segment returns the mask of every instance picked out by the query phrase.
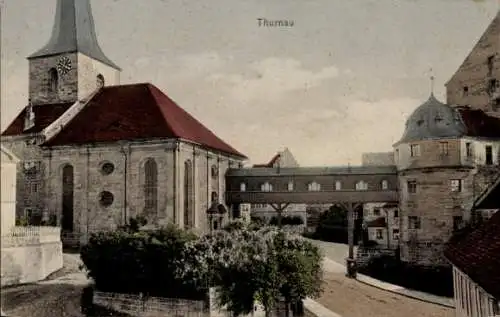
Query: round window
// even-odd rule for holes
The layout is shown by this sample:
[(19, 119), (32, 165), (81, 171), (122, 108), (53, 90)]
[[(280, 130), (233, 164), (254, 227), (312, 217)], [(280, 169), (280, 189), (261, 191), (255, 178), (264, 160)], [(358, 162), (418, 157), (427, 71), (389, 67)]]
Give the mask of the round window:
[(112, 173), (114, 170), (114, 165), (112, 163), (108, 162), (107, 162), (103, 164), (101, 168), (102, 172), (104, 175), (108, 175)]
[(109, 207), (113, 202), (114, 201), (114, 197), (112, 193), (108, 191), (102, 191), (100, 195), (100, 202), (101, 206), (105, 207)]

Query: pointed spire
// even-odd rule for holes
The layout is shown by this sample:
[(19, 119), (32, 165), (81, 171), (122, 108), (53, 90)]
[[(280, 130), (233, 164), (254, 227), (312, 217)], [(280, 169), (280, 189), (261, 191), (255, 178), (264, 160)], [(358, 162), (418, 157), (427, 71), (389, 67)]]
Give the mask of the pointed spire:
[(75, 52), (79, 52), (104, 63), (120, 71), (120, 68), (109, 59), (104, 54), (98, 43), (95, 28), (91, 7), (90, 0), (57, 0), (55, 19), (51, 37), (47, 45), (40, 50), (28, 57), (28, 59), (65, 53)]

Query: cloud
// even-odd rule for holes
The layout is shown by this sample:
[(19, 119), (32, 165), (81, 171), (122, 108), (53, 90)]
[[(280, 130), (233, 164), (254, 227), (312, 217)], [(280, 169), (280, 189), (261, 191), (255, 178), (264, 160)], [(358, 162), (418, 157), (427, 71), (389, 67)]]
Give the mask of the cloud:
[(323, 68), (316, 72), (304, 68), (300, 61), (292, 59), (267, 58), (258, 62), (251, 63), (242, 73), (230, 74), (217, 73), (212, 75), (206, 79), (214, 85), (227, 85), (231, 87), (231, 97), (240, 102), (249, 102), (257, 100), (265, 100), (271, 102), (276, 102), (285, 94), (295, 90), (307, 90), (319, 85), (325, 81), (331, 79), (338, 77), (340, 73), (336, 66), (330, 66)]

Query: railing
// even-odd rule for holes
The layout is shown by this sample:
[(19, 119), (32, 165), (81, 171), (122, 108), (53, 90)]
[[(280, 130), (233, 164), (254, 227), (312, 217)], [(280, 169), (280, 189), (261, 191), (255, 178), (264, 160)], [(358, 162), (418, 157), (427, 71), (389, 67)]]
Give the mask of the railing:
[(60, 242), (60, 227), (47, 227), (43, 226), (39, 227), (37, 226), (35, 227), (13, 227), (10, 231), (6, 232), (2, 232), (1, 239), (1, 243), (2, 247), (9, 247), (29, 245), (36, 244), (45, 243)]

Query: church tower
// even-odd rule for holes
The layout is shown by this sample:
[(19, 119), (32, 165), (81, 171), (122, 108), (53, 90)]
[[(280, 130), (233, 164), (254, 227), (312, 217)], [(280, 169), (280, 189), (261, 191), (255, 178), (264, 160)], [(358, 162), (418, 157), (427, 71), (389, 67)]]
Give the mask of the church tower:
[(55, 19), (51, 37), (47, 45), (28, 57), (29, 63), (29, 97), (33, 105), (52, 104), (71, 102), (83, 99), (102, 85), (118, 85), (121, 69), (104, 54), (98, 43), (91, 8), (90, 0), (57, 0)]

